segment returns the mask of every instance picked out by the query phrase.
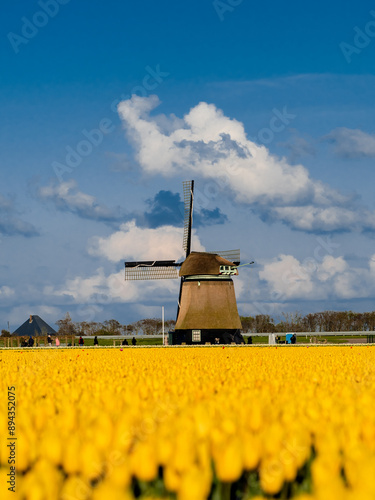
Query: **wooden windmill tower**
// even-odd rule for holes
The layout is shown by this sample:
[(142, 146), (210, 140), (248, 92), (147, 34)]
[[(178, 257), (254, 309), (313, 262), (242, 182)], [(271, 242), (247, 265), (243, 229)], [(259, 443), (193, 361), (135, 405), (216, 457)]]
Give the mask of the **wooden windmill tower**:
[(194, 189), (194, 181), (185, 181), (183, 185), (184, 193), (184, 224), (183, 247), (187, 258), (181, 263), (174, 260), (125, 262), (125, 280), (142, 280), (172, 278), (181, 278), (176, 324), (174, 332), (170, 332), (169, 339), (169, 344), (194, 344), (243, 342), (240, 332), (242, 326), (238, 313), (232, 276), (238, 274), (238, 267), (240, 263), (240, 250), (213, 252), (197, 252), (191, 251), (191, 241)]

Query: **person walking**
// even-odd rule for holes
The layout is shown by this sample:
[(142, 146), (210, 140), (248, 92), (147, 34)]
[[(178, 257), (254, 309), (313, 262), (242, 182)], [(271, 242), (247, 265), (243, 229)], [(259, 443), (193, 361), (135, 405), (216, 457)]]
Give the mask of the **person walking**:
[(135, 346), (137, 342), (134, 336), (133, 335), (132, 341), (132, 345)]
[(94, 346), (98, 346), (98, 339), (96, 335), (94, 338)]
[(57, 336), (55, 340), (56, 346), (57, 347), (61, 346), (60, 345), (60, 342)]
[(34, 340), (32, 336), (30, 335), (28, 342), (28, 347), (33, 347), (34, 343)]
[(52, 347), (52, 339), (50, 333), (47, 338), (47, 340), (49, 347)]
[(79, 346), (83, 346), (84, 345), (84, 341), (82, 337), (83, 336), (80, 336), (79, 341)]

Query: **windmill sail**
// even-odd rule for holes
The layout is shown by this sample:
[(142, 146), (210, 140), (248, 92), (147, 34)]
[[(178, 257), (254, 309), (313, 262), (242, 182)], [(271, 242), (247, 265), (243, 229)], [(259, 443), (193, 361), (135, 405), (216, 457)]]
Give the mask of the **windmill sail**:
[(236, 265), (240, 265), (240, 249), (234, 249), (236, 250), (216, 251), (212, 251), (206, 252), (212, 254), (216, 254), (232, 262)]
[(125, 262), (125, 280), (140, 280), (163, 279), (175, 279), (179, 277), (177, 266), (178, 267), (182, 265), (172, 260), (170, 261), (149, 261), (129, 262)]
[(191, 246), (192, 217), (193, 209), (194, 180), (189, 181), (183, 181), (184, 205), (184, 225), (183, 244), (183, 248), (186, 254), (186, 258), (190, 254)]

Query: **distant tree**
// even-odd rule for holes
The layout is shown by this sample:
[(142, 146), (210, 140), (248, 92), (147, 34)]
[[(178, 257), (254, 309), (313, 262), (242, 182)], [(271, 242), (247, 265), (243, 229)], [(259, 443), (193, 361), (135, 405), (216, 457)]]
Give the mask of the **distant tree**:
[(162, 321), (159, 319), (153, 318), (149, 318), (151, 319), (145, 319), (141, 321), (141, 327), (144, 335), (155, 335), (161, 332), (162, 326)]
[(272, 318), (268, 315), (256, 315), (255, 318), (255, 325), (254, 325), (256, 334), (257, 333), (272, 333), (276, 331), (276, 329)]
[(121, 334), (122, 326), (117, 320), (111, 319), (112, 320), (108, 320), (104, 321), (103, 325), (108, 335), (119, 335)]
[(89, 333), (90, 326), (88, 322), (84, 321), (80, 322), (76, 322), (75, 324), (75, 328), (78, 336), (79, 335), (88, 335)]
[(275, 325), (275, 329), (277, 333), (286, 333), (287, 331), (286, 325), (285, 322), (281, 321)]
[(371, 311), (373, 312), (369, 312), (363, 313), (363, 322), (364, 330), (375, 331), (375, 311)]
[(55, 322), (57, 324), (59, 328), (58, 333), (60, 335), (76, 335), (77, 333), (75, 326), (71, 319), (69, 312), (67, 312), (64, 318)]
[(255, 321), (253, 317), (249, 316), (248, 317), (244, 316), (240, 316), (240, 318), (242, 326), (242, 331), (245, 332), (252, 332), (254, 327)]
[(125, 324), (121, 326), (121, 333), (124, 335), (132, 335), (133, 331), (133, 324)]
[(100, 333), (98, 332), (104, 329), (103, 323), (97, 322), (91, 321), (93, 322), (89, 322), (88, 325), (87, 335), (88, 335), (92, 336)]
[(11, 335), (11, 334), (8, 330), (2, 329), (1, 332), (1, 337), (10, 337)]
[(164, 324), (165, 329), (165, 333), (166, 332), (170, 330), (174, 330), (176, 322), (175, 320), (166, 320)]
[(300, 313), (296, 312), (294, 313), (282, 313), (284, 320), (284, 321), (280, 323), (283, 325), (281, 331), (286, 332), (299, 332), (303, 331), (303, 319)]
[[(125, 324), (122, 328), (122, 331), (128, 335), (135, 335), (139, 334), (150, 335), (160, 335), (162, 332), (162, 323), (161, 319), (155, 318), (147, 318), (138, 321), (126, 326), (126, 331), (125, 328)], [(164, 327), (165, 333), (175, 328), (175, 320), (165, 320)]]
[(317, 318), (315, 314), (309, 313), (302, 319), (302, 323), (303, 331), (310, 332), (316, 332), (317, 328)]

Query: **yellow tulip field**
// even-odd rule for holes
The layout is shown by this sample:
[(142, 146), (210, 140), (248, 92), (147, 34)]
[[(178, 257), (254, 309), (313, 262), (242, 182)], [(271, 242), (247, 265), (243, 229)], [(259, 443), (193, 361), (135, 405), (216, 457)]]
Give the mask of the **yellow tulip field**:
[(301, 500), (374, 500), (375, 494), (375, 347), (369, 346), (235, 346), (164, 348), (32, 349), (0, 351), (0, 498), (26, 500), (128, 500), (132, 499), (227, 500), (278, 498), (297, 498)]

